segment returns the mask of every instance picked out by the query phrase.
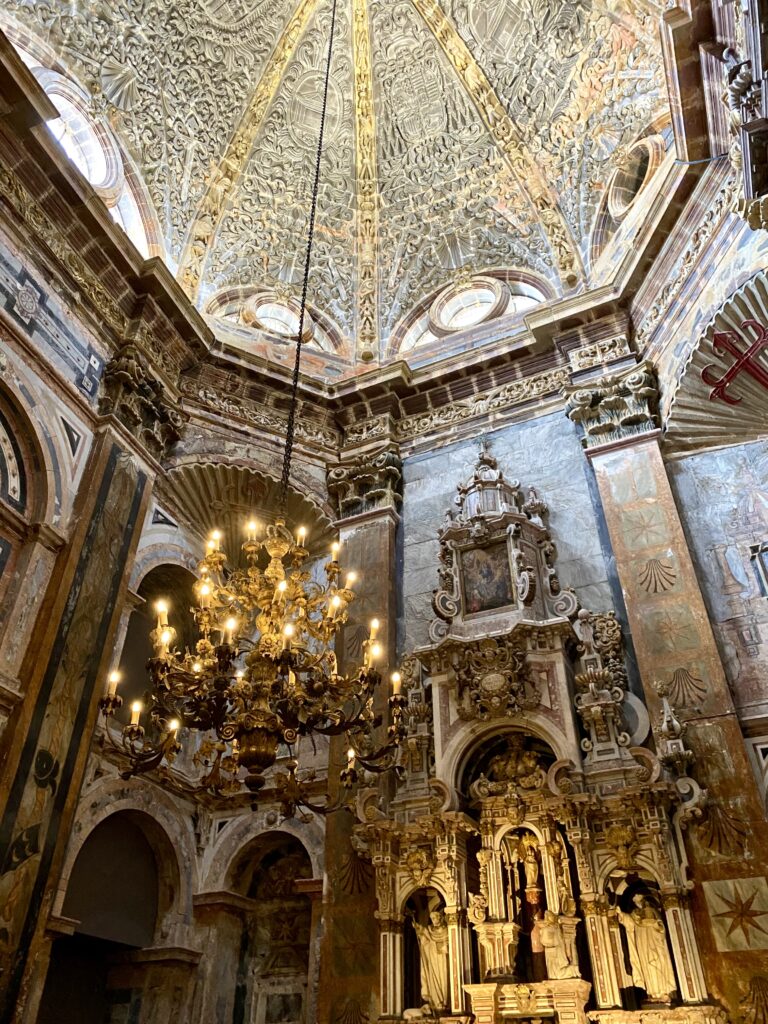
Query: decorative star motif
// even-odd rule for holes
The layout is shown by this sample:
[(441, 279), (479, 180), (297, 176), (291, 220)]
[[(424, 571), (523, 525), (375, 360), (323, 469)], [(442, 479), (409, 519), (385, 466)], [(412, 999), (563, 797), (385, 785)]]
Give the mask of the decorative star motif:
[(768, 911), (762, 911), (758, 909), (753, 909), (753, 904), (758, 895), (756, 890), (744, 898), (738, 893), (734, 893), (734, 898), (730, 899), (719, 893), (718, 898), (729, 908), (714, 915), (715, 917), (729, 919), (728, 937), (740, 928), (746, 942), (750, 942), (750, 928), (768, 934), (768, 929), (764, 928), (757, 919), (762, 916), (768, 915)]

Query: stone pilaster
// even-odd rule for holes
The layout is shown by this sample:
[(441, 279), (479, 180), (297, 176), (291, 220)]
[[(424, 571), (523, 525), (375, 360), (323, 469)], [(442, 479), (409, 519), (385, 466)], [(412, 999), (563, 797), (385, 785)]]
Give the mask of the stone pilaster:
[(44, 942), (44, 930), (83, 774), (100, 695), (126, 585), (127, 569), (133, 556), (149, 498), (150, 473), (109, 428), (97, 436), (76, 509), (76, 527), (68, 544), (59, 553), (19, 674), (26, 682), (26, 699), (15, 708), (4, 738), (0, 792), (5, 799), (0, 808), (0, 1021), (20, 1020), (26, 995), (24, 984), (26, 964), (34, 962), (36, 944)]
[[(378, 618), (381, 624), (379, 638), (384, 652), (381, 668), (384, 679), (374, 709), (386, 719), (388, 708), (388, 675), (395, 665), (395, 543), (401, 491), (400, 459), (396, 448), (390, 446), (357, 453), (328, 470), (328, 486), (337, 503), (341, 569), (356, 571), (359, 582), (354, 585), (358, 596), (350, 610), (350, 618), (344, 630), (339, 660), (342, 670), (351, 670), (360, 665), (371, 619)], [(376, 899), (373, 885), (349, 887), (349, 877), (341, 867), (356, 855), (350, 845), (354, 820), (350, 814), (329, 815), (326, 830), (326, 863), (329, 867), (317, 1019), (333, 1024), (367, 1014), (372, 1019), (378, 1017), (384, 992), (380, 992), (380, 955), (394, 956), (402, 940), (393, 935), (379, 940), (375, 924)], [(330, 747), (330, 765), (341, 765), (346, 757), (343, 737), (332, 740)], [(337, 781), (331, 768), (329, 788), (331, 799), (335, 798)]]
[[(768, 828), (719, 655), (662, 458), (655, 415), (656, 393), (652, 367), (647, 363), (620, 374), (568, 389), (568, 416), (585, 427), (583, 442), (594, 471), (625, 601), (646, 700), (653, 722), (662, 721), (664, 707), (656, 686), (666, 693), (672, 680), (692, 677), (701, 696), (695, 708), (677, 708), (687, 720), (686, 742), (696, 757), (691, 773), (708, 793), (703, 816), (687, 826), (685, 847), (696, 886), (692, 892), (693, 927), (712, 994), (735, 1012), (752, 979), (768, 970), (768, 934), (748, 916), (751, 908), (768, 915), (768, 893), (763, 852), (768, 845)], [(691, 973), (681, 982), (684, 998), (694, 998), (701, 990), (701, 978)], [(683, 917), (671, 921), (681, 953), (688, 952)], [(745, 926), (730, 927), (730, 921), (743, 921)]]

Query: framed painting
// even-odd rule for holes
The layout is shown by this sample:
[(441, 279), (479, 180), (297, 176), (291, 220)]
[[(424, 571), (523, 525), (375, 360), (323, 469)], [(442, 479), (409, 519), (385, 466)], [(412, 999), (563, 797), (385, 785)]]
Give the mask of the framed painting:
[(465, 615), (499, 609), (514, 603), (514, 593), (507, 544), (505, 539), (485, 547), (471, 549), (461, 553), (461, 576)]

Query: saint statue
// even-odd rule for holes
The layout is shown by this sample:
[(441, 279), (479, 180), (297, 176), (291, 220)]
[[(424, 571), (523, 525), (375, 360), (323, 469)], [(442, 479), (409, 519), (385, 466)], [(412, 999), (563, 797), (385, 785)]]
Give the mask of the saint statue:
[(525, 874), (526, 884), (526, 888), (536, 888), (539, 876), (539, 865), (536, 856), (536, 848), (534, 842), (526, 842), (523, 840), (523, 866)]
[(646, 991), (650, 1000), (669, 1003), (677, 985), (666, 939), (665, 927), (660, 914), (647, 900), (641, 892), (633, 896), (633, 909), (628, 913), (618, 910), (618, 916), (625, 929), (628, 943), (633, 983)]
[(448, 960), (448, 929), (443, 911), (435, 910), (430, 913), (430, 924), (424, 925), (414, 922), (420, 953), (421, 975), (421, 997), (433, 1010), (442, 1010), (447, 1008), (449, 1003)]
[(574, 950), (567, 947), (564, 932), (557, 914), (553, 911), (547, 909), (543, 918), (537, 918), (535, 926), (538, 936), (538, 941), (544, 950), (548, 979), (553, 980), (561, 980), (581, 977)]

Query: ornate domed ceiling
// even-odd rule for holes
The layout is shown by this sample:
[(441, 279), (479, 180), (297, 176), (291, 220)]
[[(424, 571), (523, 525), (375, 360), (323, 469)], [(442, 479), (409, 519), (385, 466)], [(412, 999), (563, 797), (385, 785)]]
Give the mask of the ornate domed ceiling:
[[(403, 318), (462, 273), (510, 272), (552, 297), (592, 283), (591, 243), (608, 186), (635, 141), (658, 130), (667, 108), (658, 25), (661, 8), (645, 0), (340, 0), (310, 303), (325, 318), (323, 332), (348, 359), (393, 353), (388, 341)], [(330, 18), (331, 0), (120, 0), (5, 0), (14, 41), (40, 56), (47, 47), (48, 66), (69, 73), (93, 96), (94, 113), (107, 120), (134, 164), (156, 214), (167, 260), (202, 311), (232, 299), (294, 294), (304, 243), (319, 116), (319, 92)]]

